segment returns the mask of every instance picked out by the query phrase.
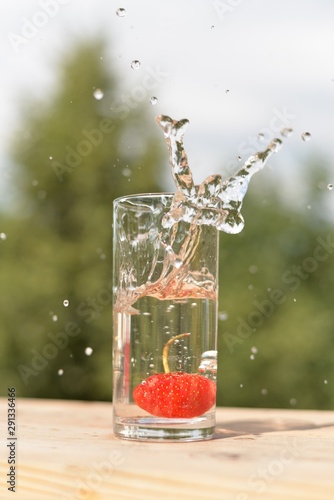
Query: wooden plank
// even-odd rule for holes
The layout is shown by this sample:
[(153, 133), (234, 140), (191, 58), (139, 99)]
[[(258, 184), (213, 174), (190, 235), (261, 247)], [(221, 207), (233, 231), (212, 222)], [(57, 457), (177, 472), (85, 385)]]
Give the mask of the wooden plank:
[[(6, 438), (2, 440), (2, 448), (0, 452), (0, 498), (38, 499), (79, 499), (98, 500), (102, 499), (133, 500), (167, 499), (202, 500), (250, 500), (260, 498), (274, 500), (298, 499), (303, 500), (334, 500), (334, 412), (259, 409), (221, 408), (217, 409), (217, 431), (214, 439), (210, 441), (187, 443), (149, 443), (118, 440), (113, 436), (111, 404), (105, 403), (65, 401), (17, 399), (18, 440), (17, 445), (17, 495), (7, 491), (6, 476), (8, 472)], [(1, 430), (6, 429), (6, 400), (1, 400)]]

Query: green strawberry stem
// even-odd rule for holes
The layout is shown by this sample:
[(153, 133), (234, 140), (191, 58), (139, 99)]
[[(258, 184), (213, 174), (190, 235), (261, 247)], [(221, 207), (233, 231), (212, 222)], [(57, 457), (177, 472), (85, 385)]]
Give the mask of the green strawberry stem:
[(175, 341), (183, 337), (188, 336), (191, 334), (189, 333), (184, 333), (180, 334), (171, 338), (165, 345), (163, 349), (162, 358), (164, 370), (165, 373), (170, 373), (170, 370), (168, 362), (168, 354), (170, 345)]

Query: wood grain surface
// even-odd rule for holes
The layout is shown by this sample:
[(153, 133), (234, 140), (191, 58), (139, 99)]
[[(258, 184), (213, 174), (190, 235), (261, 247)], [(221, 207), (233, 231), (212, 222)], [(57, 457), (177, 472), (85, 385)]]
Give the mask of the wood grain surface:
[(181, 500), (268, 500), (334, 500), (334, 412), (291, 410), (217, 408), (217, 428), (214, 440), (189, 443), (133, 442), (116, 439), (112, 432), (112, 408), (111, 403), (20, 399), (16, 402), (17, 433), (16, 456), (16, 493), (7, 491), (6, 476), (9, 472), (7, 438), (7, 400), (3, 399), (1, 405), (0, 498), (44, 500), (55, 499), (67, 500), (71, 499), (160, 500), (168, 499)]

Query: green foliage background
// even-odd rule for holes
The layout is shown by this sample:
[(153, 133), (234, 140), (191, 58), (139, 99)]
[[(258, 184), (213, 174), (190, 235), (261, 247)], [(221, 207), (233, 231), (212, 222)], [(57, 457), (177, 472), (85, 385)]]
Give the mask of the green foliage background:
[[(60, 64), (58, 88), (48, 101), (28, 103), (23, 109), (20, 128), (13, 133), (12, 157), (15, 164), (16, 210), (0, 212), (0, 228), (7, 238), (0, 240), (1, 310), (1, 391), (5, 394), (7, 386), (16, 386), (18, 395), (32, 397), (110, 400), (112, 383), (111, 349), (112, 337), (111, 286), (112, 252), (112, 202), (116, 197), (126, 194), (167, 190), (163, 181), (167, 167), (167, 152), (160, 133), (142, 105), (131, 110), (123, 120), (114, 116), (106, 104), (116, 96), (121, 84), (103, 61), (104, 41), (78, 43), (75, 51), (65, 56)], [(273, 186), (268, 184), (261, 174), (253, 182), (245, 201), (243, 212), (246, 222), (245, 230), (238, 236), (220, 235), (220, 293), (218, 405), (286, 407), (333, 409), (334, 363), (332, 353), (334, 345), (333, 324), (334, 271), (332, 254), (305, 273), (305, 264), (319, 244), (317, 237), (330, 238), (334, 227), (320, 215), (325, 211), (326, 195), (324, 188), (328, 174), (318, 159), (305, 170), (305, 178), (314, 210), (301, 212), (285, 205)], [(95, 136), (90, 153), (68, 160), (69, 151), (77, 151), (81, 142), (94, 130), (107, 130), (102, 123), (111, 129)], [(273, 289), (281, 289), (282, 303), (269, 306), (270, 294)], [(248, 335), (240, 336), (240, 324), (250, 324), (256, 316), (258, 323), (255, 328), (247, 327)], [(59, 347), (49, 348), (47, 363), (41, 354), (52, 339), (58, 339)], [(94, 99), (93, 92), (97, 87), (105, 90), (105, 97), (100, 101)], [(87, 345), (94, 350), (89, 357), (85, 351)], [(69, 301), (68, 308), (63, 305), (64, 299)], [(66, 328), (72, 335), (63, 335)]]

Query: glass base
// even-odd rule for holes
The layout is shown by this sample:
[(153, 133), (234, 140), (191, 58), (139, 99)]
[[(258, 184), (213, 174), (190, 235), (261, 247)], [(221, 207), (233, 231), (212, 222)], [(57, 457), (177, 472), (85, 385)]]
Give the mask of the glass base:
[(212, 415), (190, 419), (166, 419), (154, 417), (146, 417), (128, 418), (114, 417), (114, 432), (116, 437), (129, 440), (152, 441), (193, 441), (208, 440), (212, 438), (215, 430), (215, 419)]

